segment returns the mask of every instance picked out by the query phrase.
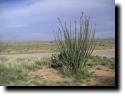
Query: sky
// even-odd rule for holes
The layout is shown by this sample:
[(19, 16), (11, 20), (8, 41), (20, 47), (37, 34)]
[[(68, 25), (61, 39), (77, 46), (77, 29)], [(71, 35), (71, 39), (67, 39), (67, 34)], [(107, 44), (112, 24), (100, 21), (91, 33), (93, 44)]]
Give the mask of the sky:
[(90, 16), (92, 24), (96, 24), (96, 38), (114, 38), (115, 36), (115, 0), (0, 0), (0, 38), (4, 41), (25, 41), (42, 40), (46, 41), (50, 40), (54, 40), (54, 33), (57, 29), (58, 22), (57, 18), (59, 17), (62, 21), (66, 21), (67, 23), (72, 22), (75, 20), (79, 20), (80, 15), (81, 17), (81, 12), (85, 12), (85, 15)]

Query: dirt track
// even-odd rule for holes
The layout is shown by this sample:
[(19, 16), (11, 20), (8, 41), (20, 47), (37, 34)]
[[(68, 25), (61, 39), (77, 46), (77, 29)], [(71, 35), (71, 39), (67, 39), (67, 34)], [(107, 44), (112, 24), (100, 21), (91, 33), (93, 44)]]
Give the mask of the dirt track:
[(115, 49), (111, 49), (107, 50), (95, 50), (93, 53), (93, 55), (102, 56), (111, 57), (115, 57)]
[[(13, 58), (35, 58), (33, 59), (38, 58), (46, 58), (50, 57), (53, 53), (33, 53), (29, 54), (19, 54), (5, 55), (0, 55), (0, 57), (5, 57), (10, 59)], [(93, 53), (93, 55), (102, 56), (111, 57), (115, 57), (115, 50), (95, 50)]]

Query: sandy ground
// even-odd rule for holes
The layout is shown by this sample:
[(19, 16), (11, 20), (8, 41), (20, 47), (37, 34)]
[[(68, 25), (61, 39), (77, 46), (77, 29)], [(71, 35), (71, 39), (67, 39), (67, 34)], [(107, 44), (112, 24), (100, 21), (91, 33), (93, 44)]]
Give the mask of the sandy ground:
[[(115, 72), (111, 69), (104, 66), (98, 65), (100, 66), (97, 66), (94, 68), (89, 69), (90, 72), (93, 72), (93, 75), (92, 76), (85, 79), (81, 79), (81, 81), (80, 85), (83, 86), (109, 86), (108, 83), (108, 82), (112, 81), (115, 77)], [(73, 82), (74, 78), (69, 77), (65, 76), (64, 76), (61, 74), (56, 70), (52, 68), (45, 68), (47, 67), (39, 69), (29, 72), (28, 76), (30, 80), (37, 80), (35, 79), (39, 78), (39, 80), (44, 80), (48, 82), (54, 83), (55, 82), (65, 82), (63, 81)], [(99, 68), (101, 69), (98, 69)]]
[(99, 65), (94, 68), (92, 68), (88, 71), (93, 72), (94, 72), (94, 75), (88, 79), (86, 80), (88, 85), (93, 86), (101, 86), (99, 85), (105, 86), (109, 86), (107, 85), (109, 81), (110, 83), (115, 77), (115, 71), (107, 67), (100, 65)]
[[(14, 59), (19, 58), (35, 58), (33, 59), (38, 58), (36, 59), (44, 58), (48, 58), (54, 53), (32, 53), (30, 54), (19, 54), (5, 55), (0, 55), (0, 57), (5, 57), (11, 59), (16, 58)], [(93, 55), (102, 56), (111, 57), (115, 57), (115, 50), (111, 49), (112, 50), (108, 49), (110, 50), (95, 50), (93, 53)]]
[(42, 79), (43, 80), (50, 82), (59, 82), (68, 81), (72, 81), (72, 78), (66, 77), (65, 77), (56, 70), (52, 68), (47, 68), (43, 66), (43, 68), (39, 69), (38, 69), (34, 71), (29, 72), (28, 77), (29, 75), (30, 79), (36, 79), (38, 77)]

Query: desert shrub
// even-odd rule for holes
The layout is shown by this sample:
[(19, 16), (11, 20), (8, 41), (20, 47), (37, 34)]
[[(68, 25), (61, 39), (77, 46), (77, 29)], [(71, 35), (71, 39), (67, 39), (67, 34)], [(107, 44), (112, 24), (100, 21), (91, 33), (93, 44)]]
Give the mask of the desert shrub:
[(50, 61), (54, 64), (54, 63), (57, 64), (59, 59), (58, 55), (56, 54), (52, 54), (51, 59), (50, 57)]
[(56, 42), (58, 46), (59, 50), (59, 52), (60, 52), (58, 56), (60, 62), (61, 61), (63, 64), (63, 68), (65, 68), (65, 69), (70, 71), (74, 73), (77, 73), (79, 70), (79, 72), (83, 72), (86, 68), (86, 63), (88, 59), (91, 55), (95, 47), (95, 41), (94, 37), (95, 33), (95, 27), (91, 22), (89, 17), (84, 17), (82, 12), (82, 17), (81, 15), (79, 23), (78, 25), (76, 20), (74, 23), (74, 27), (73, 29), (70, 22), (69, 27), (67, 26), (66, 21), (64, 25), (58, 17), (59, 22), (58, 33), (57, 31), (56, 38)]
[(88, 70), (80, 71), (73, 73), (72, 71), (64, 70), (62, 71), (63, 75), (70, 77), (73, 77), (77, 80), (84, 79), (91, 76), (92, 75), (89, 71), (88, 73)]
[(51, 65), (49, 65), (53, 68), (57, 69), (61, 69), (63, 65), (62, 62), (59, 57), (59, 54), (52, 54), (51, 58), (50, 59)]
[(44, 62), (41, 62), (41, 60), (37, 60), (36, 59), (35, 64), (40, 65)]
[(34, 64), (41, 68), (43, 65), (47, 67), (51, 66), (50, 65), (50, 61), (47, 59), (48, 60), (44, 59), (38, 59), (40, 60), (36, 60), (35, 59)]

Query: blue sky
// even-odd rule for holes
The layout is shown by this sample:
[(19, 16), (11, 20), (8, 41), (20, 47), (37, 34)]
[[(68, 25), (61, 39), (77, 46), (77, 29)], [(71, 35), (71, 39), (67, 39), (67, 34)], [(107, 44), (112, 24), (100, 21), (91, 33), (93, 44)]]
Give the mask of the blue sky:
[(67, 21), (67, 23), (70, 21), (78, 20), (79, 16), (80, 16), (82, 11), (89, 16), (90, 16), (92, 22), (97, 24), (96, 25), (96, 37), (99, 38), (110, 38), (115, 37), (115, 1), (113, 0), (0, 0), (0, 34), (2, 38), (2, 40), (9, 41), (23, 41), (42, 40), (53, 40), (54, 38), (53, 34), (56, 29), (57, 31), (57, 27), (58, 23), (57, 17), (60, 17), (62, 21)]

